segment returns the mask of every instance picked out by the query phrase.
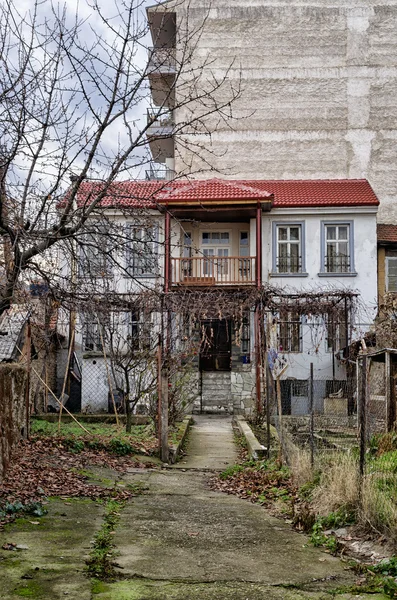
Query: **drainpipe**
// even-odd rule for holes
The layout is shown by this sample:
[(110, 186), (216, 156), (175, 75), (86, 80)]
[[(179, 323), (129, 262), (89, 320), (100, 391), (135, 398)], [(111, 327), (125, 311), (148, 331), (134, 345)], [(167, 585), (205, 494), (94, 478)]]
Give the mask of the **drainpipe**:
[(260, 321), (261, 317), (260, 306), (258, 302), (255, 308), (254, 330), (255, 332), (255, 362), (256, 384), (256, 406), (257, 416), (261, 415), (261, 346), (260, 325)]
[[(254, 330), (255, 332), (255, 361), (256, 383), (256, 403), (257, 415), (261, 414), (261, 345), (260, 324), (261, 314), (259, 301), (255, 308)], [(259, 290), (262, 284), (262, 211), (261, 204), (258, 202), (256, 212), (256, 285)]]
[(262, 283), (262, 211), (260, 203), (258, 203), (256, 213), (256, 284), (257, 288), (260, 288)]
[(171, 246), (170, 239), (171, 235), (170, 216), (168, 209), (166, 209), (165, 216), (165, 257), (164, 280), (164, 289), (165, 293), (169, 293), (170, 283), (170, 268), (171, 264), (170, 255)]

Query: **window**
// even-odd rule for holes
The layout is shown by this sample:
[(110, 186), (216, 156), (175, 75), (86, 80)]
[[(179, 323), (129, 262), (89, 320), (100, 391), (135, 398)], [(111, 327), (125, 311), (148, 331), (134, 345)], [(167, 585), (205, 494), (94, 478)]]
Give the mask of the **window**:
[(157, 256), (157, 244), (158, 232), (157, 227), (137, 227), (133, 225), (127, 225), (129, 242), (127, 248), (127, 269), (132, 276), (153, 276), (156, 272), (158, 263)]
[(273, 241), (273, 265), (272, 267), (273, 275), (278, 274), (285, 276), (306, 276), (305, 269), (305, 222), (299, 222), (290, 223), (286, 222), (273, 222), (272, 229), (273, 233), (272, 237)]
[(352, 252), (350, 223), (324, 223), (325, 252), (324, 261), (324, 272), (329, 273), (350, 273), (352, 270)]
[[(240, 231), (239, 240), (239, 257), (249, 257), (250, 253), (249, 240), (249, 231)], [(244, 282), (242, 281), (250, 280), (251, 261), (249, 259), (245, 260), (239, 260), (239, 281)]]
[(202, 241), (203, 247), (202, 251), (205, 258), (203, 266), (203, 275), (207, 277), (209, 276), (213, 277), (217, 276), (218, 277), (228, 276), (228, 261), (226, 260), (229, 255), (229, 249), (230, 237), (229, 232), (202, 232)]
[(278, 326), (278, 343), (280, 352), (301, 352), (301, 319), (299, 314), (291, 312), (287, 313), (283, 313), (280, 317), (280, 320)]
[(202, 243), (205, 245), (229, 245), (229, 232), (202, 232)]
[(90, 232), (85, 233), (80, 243), (80, 256), (79, 269), (81, 277), (105, 277), (110, 275), (112, 270), (112, 247), (111, 240), (105, 224), (94, 223), (90, 225)]
[(89, 351), (102, 352), (103, 348), (102, 340), (105, 341), (107, 336), (106, 331), (109, 325), (109, 319), (103, 314), (84, 313), (81, 317), (83, 328), (83, 350), (87, 352)]
[(133, 310), (130, 315), (129, 338), (129, 347), (133, 350), (142, 350), (150, 348), (151, 344), (151, 319), (149, 314), (147, 314), (143, 311)]
[(386, 257), (386, 292), (397, 292), (397, 256), (395, 257)]
[(192, 257), (192, 236), (191, 232), (185, 232), (183, 236), (183, 246), (182, 251), (184, 260), (182, 262), (182, 272), (183, 278), (187, 277), (191, 277), (193, 273), (193, 263), (191, 259)]
[(347, 331), (346, 322), (344, 314), (338, 315), (327, 315), (325, 320), (326, 328), (326, 347), (328, 352), (336, 352), (346, 347), (347, 345)]
[(240, 231), (239, 248), (239, 256), (243, 257), (247, 257), (250, 255), (249, 240), (249, 232), (247, 231)]

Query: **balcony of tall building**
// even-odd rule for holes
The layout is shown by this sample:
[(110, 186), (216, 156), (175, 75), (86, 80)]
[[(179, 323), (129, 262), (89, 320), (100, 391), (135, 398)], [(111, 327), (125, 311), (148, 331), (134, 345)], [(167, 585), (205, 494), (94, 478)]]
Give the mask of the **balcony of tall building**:
[(154, 104), (172, 107), (174, 102), (174, 92), (173, 88), (175, 79), (176, 65), (175, 57), (176, 39), (176, 13), (168, 10), (164, 3), (147, 8), (147, 14), (148, 22), (152, 39), (152, 47), (149, 51), (148, 64), (148, 77)]
[(145, 177), (147, 181), (172, 181), (175, 177), (175, 171), (166, 166), (153, 163), (151, 163), (149, 167), (145, 173)]
[(149, 49), (148, 54), (148, 76), (153, 102), (157, 105), (165, 105), (171, 108), (175, 105), (175, 91), (174, 87), (176, 72), (176, 52), (175, 47), (154, 47)]
[(147, 109), (147, 120), (148, 128), (146, 132), (153, 160), (158, 163), (165, 163), (167, 159), (170, 159), (174, 157), (174, 141), (173, 136), (174, 124), (174, 120), (172, 111), (165, 108), (155, 108)]

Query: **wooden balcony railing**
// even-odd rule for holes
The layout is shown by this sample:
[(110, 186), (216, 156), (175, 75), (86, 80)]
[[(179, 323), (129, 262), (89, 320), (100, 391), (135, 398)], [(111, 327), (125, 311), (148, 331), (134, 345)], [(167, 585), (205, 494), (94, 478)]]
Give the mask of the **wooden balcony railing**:
[(202, 257), (184, 258), (171, 258), (171, 281), (172, 285), (204, 286), (217, 285), (251, 285), (255, 283), (255, 257), (238, 257), (200, 256)]

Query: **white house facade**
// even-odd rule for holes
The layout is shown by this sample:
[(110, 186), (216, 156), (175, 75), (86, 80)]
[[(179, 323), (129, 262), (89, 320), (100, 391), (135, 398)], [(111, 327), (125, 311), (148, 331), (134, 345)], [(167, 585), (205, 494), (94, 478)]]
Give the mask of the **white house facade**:
[[(228, 294), (229, 299), (256, 294), (257, 300), (240, 315), (238, 327), (233, 317), (214, 313), (213, 307), (188, 309), (193, 316), (188, 334), (176, 326), (175, 355), (186, 336), (196, 343), (196, 351), (191, 361), (193, 409), (198, 411), (250, 413), (255, 410), (263, 384), (263, 361), (269, 361), (272, 369), (283, 368), (282, 381), (307, 381), (311, 364), (325, 382), (346, 380), (346, 361), (342, 351), (371, 326), (375, 314), (377, 287), (377, 262), (376, 217), (379, 201), (366, 180), (252, 181), (231, 181), (212, 179), (203, 181), (145, 182), (120, 182), (120, 194), (114, 193), (102, 209), (126, 243), (114, 250), (117, 256), (111, 275), (94, 277), (95, 294), (111, 289), (124, 303), (123, 316), (117, 327), (126, 329), (125, 342), (132, 349), (138, 338), (156, 337), (161, 330), (162, 319), (158, 312), (132, 310), (133, 298), (180, 296), (182, 303), (194, 297), (196, 304)], [(81, 314), (76, 339), (82, 361), (82, 408), (88, 411), (108, 410), (112, 375), (106, 368), (98, 326), (98, 316), (93, 314), (89, 327)], [(303, 310), (302, 302), (313, 295), (336, 306), (333, 318), (320, 308)], [(289, 300), (278, 311), (273, 303), (265, 304), (268, 294)], [(322, 398), (317, 398), (316, 409), (321, 413), (324, 409)], [(169, 318), (178, 323), (178, 304)], [(294, 411), (304, 411), (306, 402), (302, 401)]]

